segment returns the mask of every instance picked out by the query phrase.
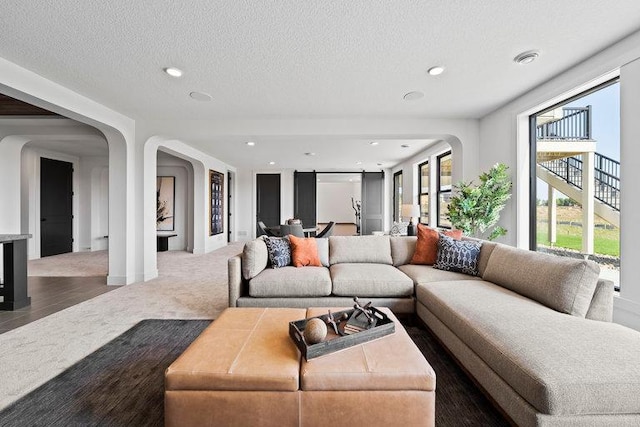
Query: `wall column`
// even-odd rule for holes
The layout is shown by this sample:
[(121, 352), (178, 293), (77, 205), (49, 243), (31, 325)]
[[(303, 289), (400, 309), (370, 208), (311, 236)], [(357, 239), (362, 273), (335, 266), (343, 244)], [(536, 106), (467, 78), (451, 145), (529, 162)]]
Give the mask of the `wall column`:
[(548, 184), (548, 239), (551, 244), (551, 246), (555, 246), (557, 235), (557, 192), (554, 187)]
[(588, 255), (594, 253), (594, 230), (595, 226), (594, 221), (594, 180), (595, 176), (594, 171), (594, 152), (582, 153), (582, 202), (582, 253)]

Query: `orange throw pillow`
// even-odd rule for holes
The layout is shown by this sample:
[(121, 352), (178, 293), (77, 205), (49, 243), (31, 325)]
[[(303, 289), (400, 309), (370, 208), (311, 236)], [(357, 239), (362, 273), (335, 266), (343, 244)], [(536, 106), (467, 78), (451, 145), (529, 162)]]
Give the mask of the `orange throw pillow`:
[[(418, 232), (415, 252), (411, 260), (411, 264), (415, 264), (432, 265), (436, 263), (438, 246), (439, 235), (438, 231), (422, 224), (417, 224)], [(442, 233), (456, 240), (460, 240), (462, 236), (462, 230), (449, 230)]]
[(290, 242), (292, 250), (292, 262), (295, 267), (310, 266), (322, 266), (318, 253), (317, 244), (314, 238), (301, 238), (289, 235)]

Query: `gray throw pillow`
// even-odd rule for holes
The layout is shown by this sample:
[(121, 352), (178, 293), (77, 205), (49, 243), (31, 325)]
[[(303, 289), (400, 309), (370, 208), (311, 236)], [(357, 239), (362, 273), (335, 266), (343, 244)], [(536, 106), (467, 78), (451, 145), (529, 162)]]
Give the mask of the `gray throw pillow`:
[(292, 261), (291, 256), (291, 249), (289, 239), (285, 237), (284, 238), (276, 237), (266, 237), (265, 242), (267, 247), (268, 253), (272, 268), (278, 268), (290, 265)]
[(478, 261), (482, 244), (480, 241), (468, 241), (456, 240), (447, 236), (440, 234), (438, 242), (438, 246), (437, 259), (434, 268), (442, 270), (457, 272), (477, 276), (478, 274)]

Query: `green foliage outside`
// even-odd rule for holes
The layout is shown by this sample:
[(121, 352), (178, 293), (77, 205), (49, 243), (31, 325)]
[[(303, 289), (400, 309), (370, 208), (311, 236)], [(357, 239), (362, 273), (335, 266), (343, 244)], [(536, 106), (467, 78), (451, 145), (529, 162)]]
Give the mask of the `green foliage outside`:
[[(594, 253), (599, 254), (608, 255), (618, 257), (620, 256), (619, 236), (619, 229), (604, 229), (596, 228), (594, 231)], [(582, 228), (577, 226), (565, 225), (558, 225), (557, 228), (555, 247), (559, 247), (581, 251), (582, 247)], [(538, 227), (537, 236), (537, 243), (546, 246), (550, 246), (545, 223), (544, 227)]]
[[(568, 198), (557, 198), (556, 201), (556, 206), (579, 206), (579, 205), (575, 200)], [(537, 199), (536, 205), (539, 206), (548, 206), (548, 200), (545, 200)]]
[(459, 182), (453, 186), (454, 194), (449, 203), (447, 216), (451, 222), (453, 227), (461, 230), (467, 235), (478, 237), (484, 237), (485, 233), (489, 233), (488, 239), (492, 240), (505, 234), (508, 230), (496, 225), (500, 217), (500, 213), (511, 195), (512, 184), (507, 172), (508, 166), (499, 162), (487, 172), (483, 173), (479, 176), (480, 182), (479, 186), (472, 183)]

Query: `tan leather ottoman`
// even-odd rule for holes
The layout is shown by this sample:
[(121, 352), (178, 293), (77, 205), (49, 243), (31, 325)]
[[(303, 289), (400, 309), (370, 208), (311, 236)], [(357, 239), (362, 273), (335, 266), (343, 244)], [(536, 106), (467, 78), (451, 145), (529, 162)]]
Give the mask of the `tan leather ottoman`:
[[(435, 399), (436, 377), (433, 370), (393, 313), (388, 308), (378, 308), (395, 321), (395, 332), (388, 336), (307, 361), (302, 358), (300, 373), (301, 385), (301, 415), (304, 427), (345, 425), (392, 426), (435, 426)], [(326, 314), (328, 309), (309, 308), (306, 317), (313, 317)]]
[(433, 426), (435, 406), (435, 374), (396, 319), (396, 332), (384, 338), (305, 362), (288, 335), (288, 322), (326, 313), (326, 309), (297, 309), (273, 308), (229, 308), (167, 369), (165, 377), (165, 425), (170, 426), (351, 426), (356, 422), (377, 426)]

